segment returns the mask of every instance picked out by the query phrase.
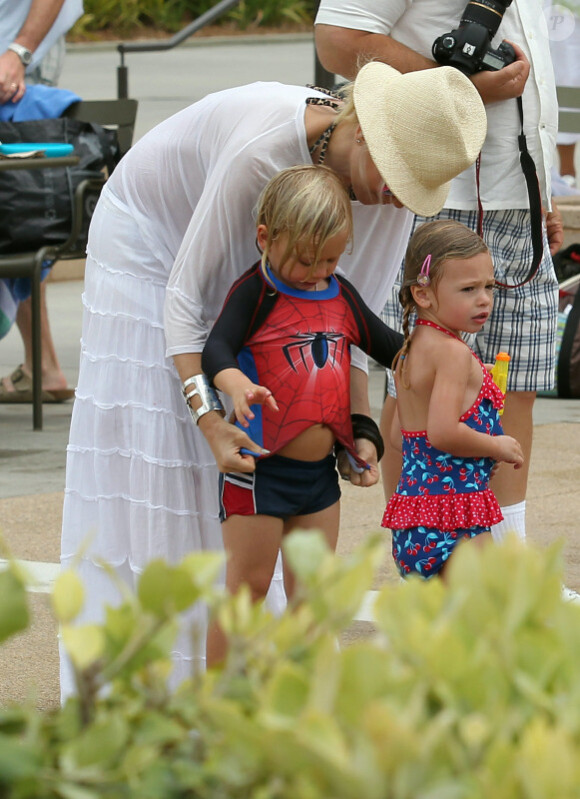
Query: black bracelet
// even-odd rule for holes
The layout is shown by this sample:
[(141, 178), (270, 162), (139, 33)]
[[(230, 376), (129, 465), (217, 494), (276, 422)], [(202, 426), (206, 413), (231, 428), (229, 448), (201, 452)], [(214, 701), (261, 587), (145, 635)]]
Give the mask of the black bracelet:
[[(364, 438), (368, 440), (375, 446), (377, 453), (377, 460), (380, 461), (384, 454), (385, 448), (383, 439), (378, 426), (372, 418), (363, 414), (351, 414), (353, 433), (353, 439)], [(335, 453), (337, 454), (344, 448), (338, 441), (335, 446)]]
[(362, 414), (351, 414), (353, 430), (353, 438), (365, 438), (373, 443), (377, 452), (377, 461), (381, 460), (385, 452), (384, 442), (378, 426), (374, 420), (370, 417)]

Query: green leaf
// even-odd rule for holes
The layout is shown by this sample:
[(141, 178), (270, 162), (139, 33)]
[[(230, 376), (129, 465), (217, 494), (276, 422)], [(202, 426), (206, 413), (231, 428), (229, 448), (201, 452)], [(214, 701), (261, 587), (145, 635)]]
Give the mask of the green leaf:
[(295, 531), (286, 537), (283, 546), (284, 555), (299, 581), (307, 583), (318, 575), (324, 562), (331, 558), (331, 552), (323, 534), (318, 531)]
[(178, 627), (177, 617), (159, 620), (150, 613), (142, 613), (132, 605), (126, 604), (117, 608), (107, 607), (106, 621), (102, 628), (105, 638), (104, 653), (107, 664), (103, 672), (104, 679), (108, 680), (115, 676), (127, 678), (146, 665), (154, 663), (159, 667), (158, 671), (162, 672), (166, 669), (162, 661), (169, 660)]
[(196, 552), (184, 558), (178, 567), (189, 574), (190, 578), (200, 591), (208, 591), (215, 588), (216, 582), (218, 578), (223, 570), (225, 562), (225, 554), (221, 552)]
[(36, 751), (34, 746), (28, 744), (18, 738), (0, 733), (0, 784), (9, 783), (31, 778), (36, 776), (41, 763), (41, 754), (40, 745)]
[(86, 625), (75, 627), (68, 626), (62, 628), (61, 634), (63, 643), (68, 654), (76, 667), (80, 670), (84, 670), (100, 658), (103, 653), (105, 639), (102, 627), (95, 625)]
[(151, 710), (144, 717), (135, 733), (135, 740), (138, 745), (163, 745), (180, 741), (188, 734), (183, 726), (159, 712)]
[(200, 597), (200, 592), (193, 583), (190, 575), (186, 569), (172, 566), (161, 560), (149, 562), (139, 581), (138, 588), (138, 596), (143, 609), (160, 618), (168, 618), (173, 614), (185, 610)]
[(52, 596), (52, 606), (57, 619), (61, 623), (67, 623), (72, 621), (79, 613), (84, 603), (85, 592), (84, 587), (78, 575), (71, 571), (64, 571), (57, 579), (54, 585)]
[(0, 642), (27, 628), (29, 621), (28, 603), (24, 584), (9, 567), (6, 571), (0, 573)]
[(109, 768), (117, 763), (123, 754), (123, 750), (127, 742), (129, 733), (127, 720), (118, 714), (99, 718), (82, 732), (76, 739), (63, 748), (62, 763), (67, 772), (73, 772), (95, 766), (102, 768)]
[(308, 675), (294, 664), (287, 662), (282, 662), (276, 671), (268, 687), (263, 704), (268, 717), (280, 717), (284, 719), (294, 719), (300, 714), (306, 703), (309, 692)]
[(105, 621), (103, 628), (106, 637), (107, 645), (107, 655), (112, 658), (119, 653), (133, 636), (137, 632), (143, 629), (143, 620), (140, 620), (138, 610), (132, 604), (126, 603), (116, 607), (108, 606), (106, 610)]
[(57, 795), (63, 799), (102, 799), (102, 795), (99, 790), (93, 790), (86, 788), (67, 782), (59, 782), (56, 787)]
[(577, 746), (564, 728), (555, 728), (543, 719), (537, 718), (532, 720), (524, 731), (515, 765), (525, 790), (525, 796), (531, 799), (545, 799), (545, 797), (571, 797), (577, 795), (578, 786)]

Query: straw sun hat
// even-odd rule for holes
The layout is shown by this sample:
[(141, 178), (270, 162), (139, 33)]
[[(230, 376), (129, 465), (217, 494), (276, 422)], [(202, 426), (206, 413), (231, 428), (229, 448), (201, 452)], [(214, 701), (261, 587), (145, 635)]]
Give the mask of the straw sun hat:
[(479, 153), (486, 135), (487, 121), (483, 102), (470, 79), (453, 67), (441, 67), (403, 74), (382, 62), (370, 62), (359, 71), (354, 84), (354, 103), (358, 119), (371, 156), (387, 186), (406, 207), (420, 216), (433, 216), (442, 209), (448, 194), (451, 180), (471, 165)]

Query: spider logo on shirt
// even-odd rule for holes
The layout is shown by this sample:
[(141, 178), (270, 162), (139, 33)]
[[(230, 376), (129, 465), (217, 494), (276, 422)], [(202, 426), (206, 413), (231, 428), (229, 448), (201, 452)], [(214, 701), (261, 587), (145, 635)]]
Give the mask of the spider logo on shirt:
[(320, 369), (324, 367), (329, 358), (334, 362), (342, 359), (346, 337), (341, 333), (322, 332), (299, 333), (291, 337), (292, 341), (283, 347), (284, 356), (293, 370), (297, 371), (297, 364), (301, 360), (306, 370), (310, 371), (306, 359), (305, 354), (309, 352), (316, 367)]

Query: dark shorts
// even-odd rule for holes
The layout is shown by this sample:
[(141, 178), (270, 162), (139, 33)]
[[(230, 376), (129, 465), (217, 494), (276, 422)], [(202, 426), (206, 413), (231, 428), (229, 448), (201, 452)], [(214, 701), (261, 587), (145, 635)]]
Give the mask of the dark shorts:
[(220, 518), (222, 522), (231, 515), (266, 515), (284, 519), (295, 516), (307, 515), (319, 512), (335, 504), (341, 497), (335, 455), (330, 455), (320, 461), (312, 462), (297, 460), (275, 455), (257, 461), (255, 472), (250, 474), (242, 473), (228, 473), (220, 475)]
[(464, 538), (472, 538), (483, 533), (489, 533), (489, 526), (475, 526), (468, 529), (462, 529), (455, 532), (443, 532), (434, 528), (420, 527), (392, 530), (392, 552), (395, 563), (402, 577), (406, 577), (412, 574), (417, 574), (426, 579), (433, 577), (441, 570), (459, 542)]

